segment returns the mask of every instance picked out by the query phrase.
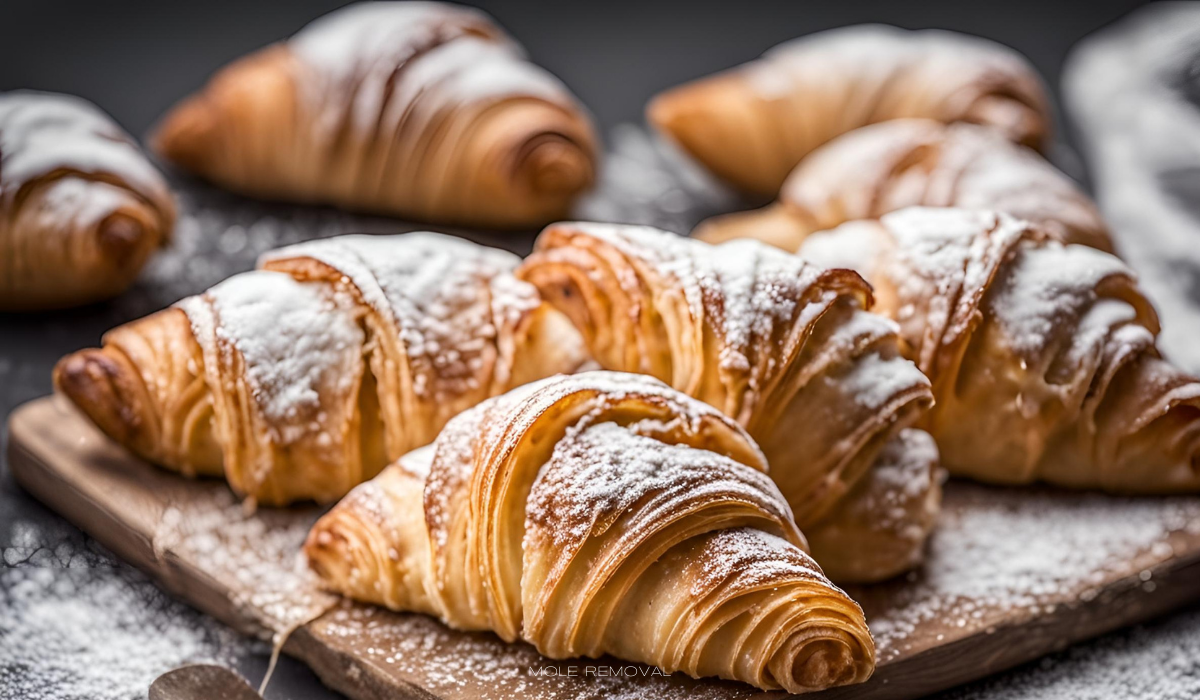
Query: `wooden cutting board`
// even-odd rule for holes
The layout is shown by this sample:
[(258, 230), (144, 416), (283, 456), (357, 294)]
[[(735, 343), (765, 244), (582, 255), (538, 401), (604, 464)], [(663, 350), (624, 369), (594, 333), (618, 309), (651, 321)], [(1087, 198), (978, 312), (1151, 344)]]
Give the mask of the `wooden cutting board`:
[[(28, 491), (187, 602), (246, 633), (286, 641), (283, 650), (310, 665), (326, 684), (357, 700), (404, 698), (740, 698), (778, 696), (732, 682), (700, 681), (610, 659), (553, 662), (524, 644), (510, 645), (489, 634), (455, 632), (424, 616), (393, 613), (338, 600), (317, 590), (297, 554), (305, 532), (320, 513), (318, 508), (264, 509), (248, 514), (221, 481), (191, 481), (143, 463), (106, 439), (64, 401), (49, 396), (21, 406), (10, 418), (9, 464), (16, 479)], [(991, 674), (1095, 635), (1168, 611), (1200, 596), (1200, 498), (1136, 499), (1042, 489), (1003, 489), (953, 481), (947, 484), (944, 516), (930, 545), (929, 560), (920, 573), (886, 584), (849, 591), (862, 602), (878, 644), (878, 670), (867, 684), (817, 694), (817, 698), (915, 698)]]

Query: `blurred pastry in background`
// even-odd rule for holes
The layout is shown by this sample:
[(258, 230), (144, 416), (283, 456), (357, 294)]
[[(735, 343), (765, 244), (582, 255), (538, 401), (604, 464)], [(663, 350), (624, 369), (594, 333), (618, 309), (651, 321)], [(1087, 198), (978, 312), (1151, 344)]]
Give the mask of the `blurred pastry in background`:
[(750, 236), (794, 253), (807, 235), (858, 219), (872, 219), (909, 206), (932, 206), (993, 209), (1039, 224), (1049, 235), (1064, 243), (1085, 245), (1111, 252), (1113, 246), (1107, 227), (1091, 199), (1072, 180), (1031, 149), (1009, 141), (998, 130), (966, 123), (945, 124), (929, 119), (898, 119), (864, 127), (842, 135), (810, 153), (788, 177), (776, 202), (761, 209), (718, 216), (699, 224), (693, 235), (713, 243)]
[(587, 114), (559, 79), (527, 60), (523, 49), (480, 10), (434, 2), (367, 2), (349, 6), (316, 20), (287, 41), (271, 45), (220, 70), (203, 89), (169, 111), (154, 137), (154, 149), (181, 167), (231, 190), (268, 199), (326, 204), (437, 223), (492, 228), (530, 228), (566, 215), (576, 197), (592, 185), (597, 164), (597, 140)]
[(1051, 121), (1050, 106), (1040, 79), (1026, 59), (1013, 50), (983, 38), (939, 30), (911, 31), (884, 25), (860, 25), (817, 33), (776, 46), (757, 60), (661, 93), (649, 104), (648, 120), (708, 169), (740, 190), (763, 197), (776, 195), (791, 170), (815, 148), (850, 130), (891, 119), (921, 117), (948, 123), (963, 121), (995, 127), (1011, 141), (1041, 150), (1047, 144)]
[(131, 285), (151, 253), (166, 242), (175, 221), (175, 205), (165, 180), (143, 154), (134, 140), (94, 104), (73, 96), (27, 91), (0, 93), (0, 310), (40, 310), (76, 306), (116, 296)]

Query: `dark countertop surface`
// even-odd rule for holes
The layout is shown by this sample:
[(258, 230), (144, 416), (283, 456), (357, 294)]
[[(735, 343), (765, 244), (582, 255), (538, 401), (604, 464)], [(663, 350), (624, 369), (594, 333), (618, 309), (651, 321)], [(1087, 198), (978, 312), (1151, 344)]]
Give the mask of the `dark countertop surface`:
[[(624, 167), (654, 165), (660, 156), (640, 128), (617, 125), (639, 120), (641, 106), (655, 90), (749, 59), (780, 40), (824, 28), (865, 21), (954, 28), (995, 38), (1026, 52), (1055, 86), (1065, 54), (1075, 41), (1138, 4), (1109, 2), (922, 3), (918, 6), (883, 2), (602, 3), (481, 2), (528, 47), (534, 57), (562, 77), (590, 105)], [(174, 600), (15, 485), (0, 457), (0, 700), (142, 697), (153, 676), (187, 660), (211, 659), (235, 665), (256, 682), (267, 667), (265, 650)], [(0, 89), (29, 88), (75, 92), (95, 101), (136, 134), (143, 133), (171, 102), (193, 89), (221, 63), (288, 33), (337, 3), (309, 0), (269, 3), (128, 3), (118, 10), (87, 2), (9, 2), (0, 13)], [(61, 355), (96, 343), (106, 329), (158, 309), (250, 266), (261, 251), (306, 238), (356, 231), (396, 232), (412, 228), (400, 222), (347, 215), (330, 209), (263, 204), (223, 193), (184, 178), (174, 178), (182, 213), (171, 248), (150, 263), (136, 287), (116, 301), (58, 313), (0, 316), (0, 418), (23, 402), (50, 392), (50, 369)], [(950, 698), (1104, 698), (1181, 700), (1200, 697), (1200, 608), (1145, 626), (1118, 632), (944, 696)], [(636, 201), (617, 184), (584, 211), (595, 216), (653, 220), (679, 231), (721, 198), (704, 184), (681, 186), (659, 178), (660, 188)], [(302, 664), (283, 658), (266, 696), (310, 700), (333, 697)], [(671, 190), (681, 190), (690, 208), (658, 217), (654, 208)], [(473, 237), (524, 252), (532, 236), (493, 237)], [(1079, 175), (1067, 150), (1061, 150), (1059, 162)], [(0, 447), (7, 441), (7, 425), (0, 429)]]

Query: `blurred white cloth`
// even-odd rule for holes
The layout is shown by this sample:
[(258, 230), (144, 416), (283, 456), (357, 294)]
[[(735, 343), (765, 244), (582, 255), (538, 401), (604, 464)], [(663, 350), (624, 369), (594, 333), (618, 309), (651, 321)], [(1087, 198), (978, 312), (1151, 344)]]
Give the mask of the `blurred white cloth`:
[(1193, 373), (1200, 373), (1200, 3), (1173, 2), (1152, 4), (1083, 40), (1072, 50), (1063, 74), (1063, 91), (1066, 110), (1079, 129), (1099, 205), (1112, 228), (1119, 252), (1138, 273), (1142, 285), (1158, 308), (1164, 329), (1159, 343), (1168, 357)]

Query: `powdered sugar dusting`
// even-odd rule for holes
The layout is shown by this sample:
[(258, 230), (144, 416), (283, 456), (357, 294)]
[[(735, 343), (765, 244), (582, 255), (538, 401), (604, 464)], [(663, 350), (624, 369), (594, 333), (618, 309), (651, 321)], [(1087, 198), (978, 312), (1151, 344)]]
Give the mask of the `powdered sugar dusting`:
[[(823, 31), (788, 41), (765, 52), (760, 60), (745, 65), (741, 70), (761, 98), (770, 101), (802, 100), (817, 102), (839, 114), (839, 120), (827, 122), (810, 117), (813, 146), (856, 127), (899, 116), (927, 116), (944, 122), (987, 119), (988, 115), (971, 112), (976, 100), (987, 97), (1010, 100), (1042, 113), (1046, 110), (1044, 94), (1033, 70), (1019, 53), (985, 38), (936, 29), (911, 31), (883, 24), (862, 24)], [(1030, 139), (1042, 125), (984, 121), (1007, 132), (1016, 141)], [(833, 89), (830, 74), (841, 76), (857, 89)], [(900, 107), (894, 106), (890, 94), (909, 94)], [(822, 100), (814, 100), (811, 93), (821, 90)]]
[(0, 697), (24, 700), (129, 700), (145, 696), (147, 687), (160, 674), (189, 662), (232, 664), (240, 654), (242, 644), (237, 633), (208, 618), (197, 615), (126, 568), (68, 569), (27, 567), (0, 570), (0, 678)]
[(319, 514), (319, 509), (259, 509), (251, 514), (228, 489), (217, 488), (197, 493), (191, 500), (167, 507), (163, 512), (152, 543), (159, 558), (169, 553), (186, 561), (200, 571), (229, 587), (230, 598), (240, 611), (272, 635), (280, 635), (318, 616), (335, 602), (336, 598), (320, 590), (317, 580), (302, 560), (301, 545)]
[[(349, 297), (322, 283), (301, 283), (282, 273), (259, 271), (235, 276), (211, 289), (200, 297), (186, 300), (181, 305), (199, 331), (196, 335), (202, 344), (210, 337), (231, 344), (244, 358), (246, 375), (260, 409), (273, 425), (295, 422), (303, 414), (320, 409), (322, 388), (335, 385), (341, 394), (349, 393), (360, 374), (361, 350), (366, 338), (349, 310), (352, 302)], [(198, 306), (211, 305), (212, 319)], [(292, 437), (282, 433), (278, 438), (286, 444)]]
[[(679, 511), (683, 503), (712, 496), (755, 504), (779, 521), (790, 521), (791, 512), (774, 483), (764, 473), (716, 453), (683, 445), (673, 445), (641, 434), (638, 424), (624, 428), (614, 423), (603, 423), (570, 433), (557, 444), (552, 457), (536, 481), (526, 507), (527, 538), (534, 535), (549, 537), (550, 543), (531, 546), (574, 549), (588, 538), (602, 535), (618, 520), (623, 518), (629, 531), (639, 531), (638, 524), (650, 527), (661, 524), (663, 514)], [(646, 426), (650, 432), (659, 432), (657, 426)], [(634, 503), (640, 504), (636, 512), (630, 512)]]
[(398, 334), (411, 369), (415, 391), (422, 396), (456, 395), (480, 386), (484, 357), (493, 347), (500, 327), (511, 325), (538, 307), (541, 301), (534, 287), (511, 276), (520, 259), (508, 252), (474, 244), (452, 236), (424, 232), (395, 237), (354, 235), (296, 245), (264, 255), (260, 264), (309, 257), (342, 272), (367, 304)]
[(596, 423), (605, 406), (617, 404), (636, 396), (655, 404), (668, 406), (670, 414), (687, 423), (686, 429), (697, 432), (701, 419), (719, 421), (742, 436), (744, 446), (755, 449), (751, 456), (757, 467), (767, 463), (744, 430), (711, 406), (673, 390), (660, 381), (647, 375), (606, 371), (591, 371), (570, 375), (560, 375), (529, 383), (482, 402), (458, 415), (447, 424), (434, 443), (435, 455), (425, 488), (426, 523), (436, 548), (445, 544), (450, 528), (450, 503), (458, 489), (463, 488), (476, 464), (476, 453), (481, 450), (493, 454), (507, 454), (544, 414), (551, 411), (555, 405), (574, 394), (593, 393), (604, 398), (572, 426), (573, 431), (582, 431)]
[[(711, 323), (720, 336), (719, 363), (723, 371), (748, 373), (755, 367), (768, 371), (775, 369), (776, 343), (799, 340), (791, 331), (795, 327), (804, 327), (834, 300), (832, 296), (810, 295), (808, 290), (819, 284), (823, 269), (754, 240), (741, 239), (714, 246), (644, 226), (619, 225), (573, 222), (559, 225), (569, 230), (577, 230), (612, 245), (637, 262), (651, 266), (656, 273), (671, 279), (682, 292), (695, 321)], [(751, 388), (761, 379), (757, 376), (750, 376)], [(784, 348), (778, 353), (786, 356), (790, 353)]]
[(3, 155), (3, 167), (0, 171), (0, 197), (12, 197), (29, 182), (61, 170), (95, 180), (104, 174), (114, 175), (129, 187), (167, 211), (173, 210), (170, 193), (163, 178), (138, 148), (135, 141), (94, 105), (73, 96), (27, 91), (0, 93), (0, 151)]
[[(884, 663), (911, 649), (913, 632), (921, 629), (928, 644), (928, 629), (943, 628), (943, 638), (982, 632), (991, 625), (1023, 615), (1035, 616), (1054, 612), (1055, 608), (1095, 600), (1102, 586), (1115, 576), (1137, 576), (1140, 571), (1143, 590), (1151, 593), (1156, 585), (1149, 569), (1200, 535), (1200, 499), (1123, 498), (1091, 493), (1064, 492), (1047, 489), (999, 489), (956, 482), (948, 492), (941, 520), (931, 537), (926, 564), (903, 581), (890, 584), (887, 609), (876, 610), (867, 602), (868, 621), (877, 643), (880, 661)], [(879, 592), (864, 594), (866, 602)]]
[(772, 583), (779, 584), (800, 579), (818, 580), (823, 578), (811, 557), (793, 544), (775, 535), (754, 528), (737, 528), (717, 532), (703, 539), (699, 547), (689, 554), (689, 559), (699, 570), (692, 583), (692, 595), (699, 599), (721, 584), (727, 584), (731, 578), (738, 577), (738, 587), (750, 589)]
[(955, 343), (968, 328), (994, 275), (1016, 246), (1025, 240), (1041, 240), (1045, 234), (1009, 216), (992, 212), (944, 208), (911, 207), (884, 215), (880, 221), (894, 240), (895, 255), (886, 262), (887, 278), (896, 287), (901, 306), (895, 312), (903, 335), (915, 348), (917, 365), (928, 373), (936, 373), (935, 360), (941, 348)]
[(869, 352), (859, 356), (851, 368), (840, 376), (843, 392), (852, 396), (861, 405), (883, 409), (890, 401), (911, 391), (918, 386), (929, 386), (929, 380), (908, 361), (897, 355), (886, 357), (878, 352)]
[(887, 246), (886, 233), (873, 221), (851, 221), (829, 231), (817, 232), (805, 238), (796, 255), (817, 265), (829, 268), (840, 268), (854, 270), (868, 279), (873, 278), (879, 255)]
[[(1123, 278), (1132, 284), (1133, 272), (1119, 259), (1112, 255), (1079, 245), (1065, 246), (1055, 243), (1048, 243), (1035, 250), (1018, 250), (1005, 276), (999, 279), (987, 298), (987, 307), (1004, 330), (1009, 342), (1018, 353), (1035, 357), (1044, 351), (1064, 326), (1074, 325), (1098, 299), (1098, 286), (1106, 279)], [(1103, 342), (1108, 326), (1098, 329), (1105, 333), (1093, 339), (1097, 347)], [(1127, 311), (1125, 320), (1132, 321), (1134, 317), (1133, 308), (1122, 302)]]
[[(337, 648), (355, 655), (366, 670), (420, 685), (435, 695), (496, 700), (519, 697), (528, 700), (557, 700), (566, 696), (583, 700), (640, 700), (651, 697), (661, 700), (744, 700), (762, 692), (747, 685), (710, 679), (700, 682), (680, 674), (667, 675), (648, 666), (608, 658), (553, 661), (542, 656), (529, 644), (522, 642), (509, 644), (488, 633), (455, 633), (431, 618), (410, 614), (400, 614), (346, 603), (314, 624), (318, 634)], [(358, 667), (351, 667), (350, 674), (359, 673)]]
[(471, 8), (439, 2), (361, 2), (328, 14), (311, 23), (288, 42), (289, 48), (321, 78), (306, 88), (307, 103), (319, 112), (318, 129), (335, 131), (347, 116), (355, 129), (394, 133), (405, 119), (416, 144), (423, 129), (412, 130), (413, 122), (431, 130), (445, 108), (473, 101), (529, 96), (565, 105), (574, 103), (565, 87), (552, 75), (525, 59), (524, 51), (482, 12)]
[(1095, 642), (1044, 658), (1017, 671), (946, 693), (943, 700), (1023, 700), (1036, 699), (1111, 700), (1117, 699), (1168, 700), (1193, 700), (1200, 696), (1200, 636), (1196, 632), (1200, 619), (1200, 611), (1193, 610), (1174, 616), (1170, 619), (1109, 636)]

